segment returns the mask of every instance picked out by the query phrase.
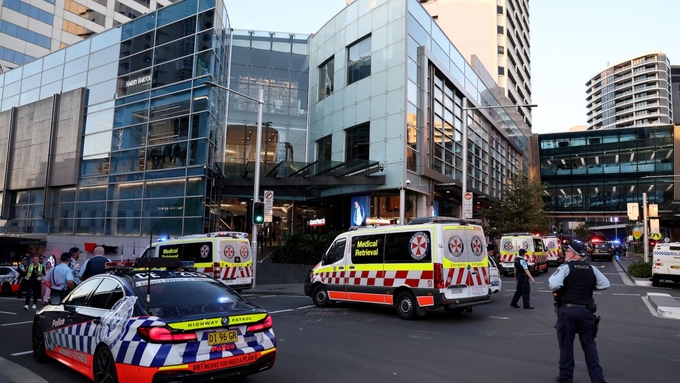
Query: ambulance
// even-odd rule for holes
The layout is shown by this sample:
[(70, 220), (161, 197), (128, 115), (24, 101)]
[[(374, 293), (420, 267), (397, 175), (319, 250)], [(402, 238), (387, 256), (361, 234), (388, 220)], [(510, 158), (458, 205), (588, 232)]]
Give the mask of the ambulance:
[(197, 271), (207, 274), (238, 291), (251, 288), (253, 283), (253, 264), (251, 248), (247, 233), (241, 232), (225, 231), (202, 234), (189, 235), (154, 243), (145, 250), (141, 258), (159, 258), (178, 259), (182, 261), (193, 261)]
[(514, 271), (514, 261), (520, 249), (526, 250), (526, 257), (529, 268), (532, 274), (538, 274), (541, 270), (547, 273), (548, 269), (547, 257), (544, 251), (544, 246), (541, 237), (527, 232), (520, 233), (509, 233), (505, 234), (501, 237), (500, 248), (500, 268), (502, 273), (506, 275), (513, 275)]
[(555, 236), (543, 236), (542, 239), (543, 243), (544, 251), (546, 255), (547, 261), (548, 266), (558, 266), (562, 264), (565, 260), (560, 243), (561, 241), (559, 237)]
[(338, 235), (320, 261), (312, 270), (305, 284), (305, 294), (311, 297), (316, 306), (325, 307), (334, 302), (362, 302), (394, 307), (401, 318), (409, 320), (426, 314), (426, 310), (443, 307), (450, 312), (471, 311), (472, 306), (490, 302), (489, 263), (485, 238), (482, 227), (462, 219), (446, 217), (415, 218), (407, 225), (394, 225), (377, 227), (357, 228)]
[(680, 285), (680, 242), (673, 242), (671, 243), (657, 243), (653, 249), (652, 284), (653, 286), (658, 287), (661, 280), (670, 280)]

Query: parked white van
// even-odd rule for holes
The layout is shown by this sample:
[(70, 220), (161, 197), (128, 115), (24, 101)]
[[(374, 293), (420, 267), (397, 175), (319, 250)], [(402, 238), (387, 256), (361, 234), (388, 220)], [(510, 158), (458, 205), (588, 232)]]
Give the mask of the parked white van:
[(657, 243), (654, 248), (652, 258), (653, 263), (652, 270), (652, 285), (658, 287), (661, 280), (671, 280), (677, 284), (680, 283), (680, 242), (673, 242), (671, 243)]

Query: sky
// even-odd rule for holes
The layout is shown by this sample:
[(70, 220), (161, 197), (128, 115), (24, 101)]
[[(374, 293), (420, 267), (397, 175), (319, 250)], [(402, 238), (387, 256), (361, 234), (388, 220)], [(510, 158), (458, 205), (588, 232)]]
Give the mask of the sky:
[[(662, 51), (667, 55), (672, 64), (680, 64), (680, 24), (676, 21), (680, 15), (680, 0), (573, 0), (565, 1), (543, 0), (530, 0), (531, 58), (532, 103), (539, 106), (532, 111), (533, 133), (546, 133), (566, 131), (575, 125), (587, 125), (586, 82), (609, 66), (652, 51)], [(346, 0), (251, 0), (247, 1), (225, 0), (233, 28), (283, 32), (314, 33), (346, 6)]]

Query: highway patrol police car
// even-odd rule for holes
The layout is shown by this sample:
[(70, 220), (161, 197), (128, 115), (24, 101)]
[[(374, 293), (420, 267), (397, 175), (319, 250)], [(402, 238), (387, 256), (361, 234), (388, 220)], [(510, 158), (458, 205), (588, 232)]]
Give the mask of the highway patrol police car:
[(0, 284), (1, 292), (3, 296), (7, 296), (12, 294), (18, 292), (20, 286), (20, 282), (21, 278), (18, 271), (12, 266), (6, 265), (8, 266), (2, 265), (4, 266), (0, 266)]
[(33, 356), (38, 363), (52, 357), (97, 382), (179, 382), (184, 381), (199, 382), (252, 374), (268, 370), (274, 365), (276, 354), (276, 341), (272, 326), (272, 317), (263, 309), (250, 303), (224, 284), (201, 273), (174, 268), (167, 264), (164, 270), (143, 270), (129, 268), (91, 277), (78, 286), (59, 304), (46, 306), (35, 314), (32, 330)]

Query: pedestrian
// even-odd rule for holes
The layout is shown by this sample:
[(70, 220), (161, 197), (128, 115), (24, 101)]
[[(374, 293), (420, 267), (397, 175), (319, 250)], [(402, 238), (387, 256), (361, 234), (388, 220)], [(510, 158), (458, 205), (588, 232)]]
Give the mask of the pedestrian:
[(600, 364), (595, 340), (599, 318), (594, 315), (597, 307), (593, 298), (593, 290), (602, 290), (610, 287), (610, 282), (600, 271), (583, 260), (586, 255), (586, 250), (583, 244), (574, 240), (565, 250), (566, 263), (560, 266), (549, 279), (549, 286), (555, 293), (557, 321), (554, 327), (557, 331), (557, 338), (560, 350), (559, 363), (559, 374), (556, 379), (557, 382), (572, 382), (575, 362), (573, 345), (576, 334), (579, 334), (579, 340), (584, 354), (589, 376), (592, 383), (606, 383)]
[(103, 256), (105, 254), (105, 250), (102, 246), (97, 246), (94, 250), (94, 257), (85, 261), (82, 266), (79, 277), (80, 280), (83, 281), (90, 277), (94, 275), (105, 273), (106, 263), (111, 261)]
[[(42, 286), (42, 302), (45, 306), (49, 301), (50, 293), (50, 288), (48, 287), (48, 283), (44, 280), (43, 279)], [(52, 269), (52, 265), (50, 262), (46, 262), (44, 269), (45, 271), (45, 280), (49, 274), (51, 269)]]
[(73, 273), (74, 282), (77, 286), (81, 282), (79, 278), (80, 272), (80, 265), (78, 262), (79, 257), (82, 252), (78, 247), (73, 247), (68, 251), (71, 255), (71, 259), (69, 265)]
[(50, 270), (49, 274), (46, 278), (46, 282), (51, 291), (50, 300), (55, 297), (58, 297), (59, 303), (64, 298), (69, 291), (75, 288), (76, 284), (75, 284), (72, 270), (69, 266), (71, 259), (71, 252), (63, 252), (60, 257), (60, 264)]
[(27, 272), (24, 280), (26, 284), (26, 294), (24, 310), (28, 310), (31, 296), (33, 297), (33, 302), (32, 309), (36, 309), (36, 305), (41, 292), (41, 285), (45, 275), (45, 271), (39, 259), (38, 255), (33, 255), (33, 261), (27, 268)]
[(516, 285), (516, 289), (511, 302), (511, 307), (519, 308), (518, 302), (520, 297), (522, 297), (524, 309), (534, 309), (534, 307), (530, 305), (530, 286), (529, 281), (536, 283), (528, 268), (527, 260), (523, 257), (527, 254), (525, 249), (520, 249), (514, 263), (514, 273)]
[(46, 261), (45, 257), (42, 253), (39, 257), (39, 261), (43, 267), (43, 269), (45, 269)]
[(28, 256), (22, 256), (21, 261), (17, 267), (17, 271), (19, 272), (19, 277), (20, 277), (19, 281), (20, 285), (18, 292), (17, 298), (22, 299), (27, 287), (27, 282), (25, 281), (28, 269)]

